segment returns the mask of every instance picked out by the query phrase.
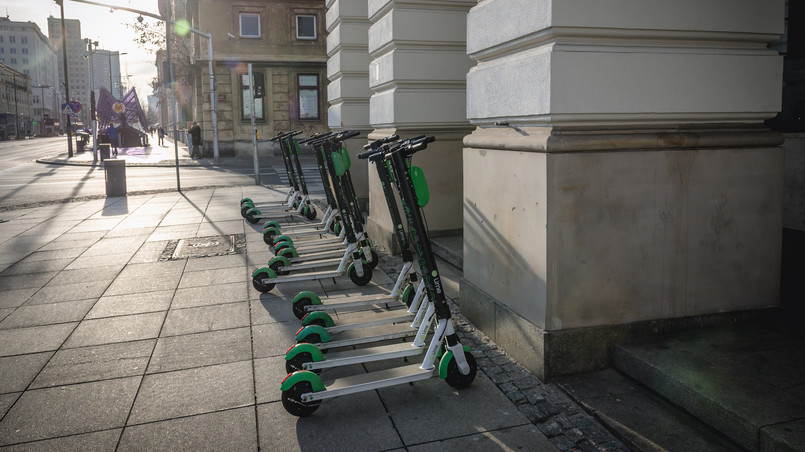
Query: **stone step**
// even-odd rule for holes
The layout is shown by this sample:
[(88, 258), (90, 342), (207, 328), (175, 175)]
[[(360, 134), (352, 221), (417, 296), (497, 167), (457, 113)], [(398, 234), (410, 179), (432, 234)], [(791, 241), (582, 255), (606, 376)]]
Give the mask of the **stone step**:
[(695, 330), (670, 335), (631, 339), (613, 348), (612, 362), (614, 367), (749, 450), (805, 450), (805, 335), (797, 331), (759, 322), (754, 324)]
[(431, 246), (434, 253), (452, 265), (459, 269), (463, 269), (463, 236), (459, 236), (431, 237)]

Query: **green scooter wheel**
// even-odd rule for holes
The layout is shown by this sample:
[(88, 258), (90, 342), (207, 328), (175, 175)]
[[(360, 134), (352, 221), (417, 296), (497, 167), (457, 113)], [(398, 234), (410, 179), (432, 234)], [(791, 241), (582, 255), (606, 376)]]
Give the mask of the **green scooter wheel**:
[(312, 205), (305, 205), (302, 212), (306, 219), (311, 220), (311, 221), (316, 219), (317, 213), (315, 209)]
[(244, 218), (250, 223), (255, 224), (259, 222), (259, 218), (256, 217), (261, 214), (260, 211), (255, 208), (250, 208), (246, 213)]
[[(286, 373), (292, 373), (296, 371), (303, 370), (303, 364), (309, 362), (313, 362), (312, 355), (309, 353), (304, 352), (297, 354), (294, 358), (285, 361)], [(317, 374), (321, 374), (321, 369), (315, 369), (310, 371)]]
[(305, 310), (305, 307), (313, 305), (313, 301), (309, 298), (303, 298), (293, 303), (292, 308), (293, 313), (300, 321), (309, 311)]
[(246, 198), (242, 198), (240, 202), (241, 206), (245, 203), (253, 203), (252, 199), (245, 197)]

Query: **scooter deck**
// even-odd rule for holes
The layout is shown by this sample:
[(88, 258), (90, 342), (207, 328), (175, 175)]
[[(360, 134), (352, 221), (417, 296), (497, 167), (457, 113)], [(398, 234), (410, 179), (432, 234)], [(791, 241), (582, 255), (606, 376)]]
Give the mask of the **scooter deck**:
[(426, 380), (436, 375), (435, 369), (421, 369), (419, 363), (398, 367), (336, 379), (330, 385), (326, 386), (326, 390), (310, 393), (310, 400), (320, 400), (374, 389), (378, 389), (412, 382)]
[(403, 324), (397, 324), (376, 326), (360, 329), (347, 330), (338, 333), (338, 338), (327, 342), (314, 344), (322, 349), (331, 349), (371, 343), (394, 339), (401, 339), (414, 336), (418, 333), (417, 329), (412, 328), (408, 322)]
[(298, 263), (303, 263), (312, 261), (338, 257), (339, 258), (344, 255), (344, 250), (340, 249), (336, 249), (334, 250), (324, 251), (313, 253), (308, 253), (303, 256), (295, 257), (291, 257), (287, 259), (293, 264)]
[(292, 262), (292, 265), (287, 267), (280, 267), (280, 271), (291, 271), (293, 272), (303, 270), (308, 270), (325, 267), (337, 267), (341, 261), (341, 256), (336, 258), (324, 259), (314, 261), (300, 262)]
[(414, 346), (412, 342), (405, 342), (394, 344), (332, 352), (328, 352), (324, 361), (308, 362), (302, 366), (307, 370), (334, 368), (348, 365), (380, 361), (384, 360), (414, 356), (421, 354), (426, 348)]
[(342, 276), (346, 274), (346, 271), (329, 270), (331, 271), (309, 272), (291, 275), (282, 275), (271, 278), (264, 278), (260, 281), (264, 284), (271, 284), (302, 281), (322, 279), (333, 278)]
[(400, 307), (392, 310), (388, 310), (369, 316), (360, 316), (356, 318), (344, 320), (340, 319), (337, 325), (325, 329), (332, 334), (336, 334), (341, 332), (359, 328), (363, 328), (384, 325), (403, 323), (411, 324), (414, 319), (415, 315)]

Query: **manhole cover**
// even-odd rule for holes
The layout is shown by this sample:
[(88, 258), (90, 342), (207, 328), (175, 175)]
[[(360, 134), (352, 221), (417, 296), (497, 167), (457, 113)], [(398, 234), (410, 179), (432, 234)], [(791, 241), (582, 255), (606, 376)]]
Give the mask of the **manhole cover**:
[(237, 235), (227, 235), (182, 239), (169, 242), (162, 255), (162, 260), (193, 258), (234, 254), (242, 254), (245, 250), (245, 235), (239, 234)]

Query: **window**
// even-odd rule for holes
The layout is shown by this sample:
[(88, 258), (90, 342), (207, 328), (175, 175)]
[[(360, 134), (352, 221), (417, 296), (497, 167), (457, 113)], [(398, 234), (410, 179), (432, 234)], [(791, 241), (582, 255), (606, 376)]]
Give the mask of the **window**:
[(240, 36), (243, 37), (258, 38), (261, 36), (260, 27), (260, 15), (255, 13), (239, 13), (240, 25)]
[(3, 43), (3, 39), (4, 39), (2, 35), (0, 35), (0, 43)]
[(13, 43), (17, 42), (15, 40), (15, 36), (9, 36), (9, 43)]
[(296, 15), (296, 38), (302, 40), (316, 40), (316, 16), (312, 15)]
[(22, 50), (22, 54), (28, 54), (28, 50), (27, 48), (23, 48)]
[(299, 119), (311, 119), (309, 120), (319, 119), (319, 99), (318, 74), (298, 74), (298, 93)]
[[(242, 119), (247, 120), (251, 120), (251, 114), (252, 102), (250, 96), (250, 86), (248, 74), (241, 74), (241, 84), (242, 100), (241, 105)], [(253, 72), (254, 86), (254, 92), (255, 96), (261, 95), (265, 96), (264, 81), (263, 73), (258, 72)], [(255, 116), (254, 116), (256, 120), (264, 120), (265, 118), (263, 108), (263, 97), (254, 98)]]
[(11, 58), (11, 64), (17, 64), (17, 62), (16, 58)]
[(27, 38), (26, 36), (22, 36), (21, 39), (21, 43), (25, 44), (26, 42), (27, 44)]
[(16, 54), (16, 48), (12, 48), (14, 47), (10, 48), (10, 53), (12, 54)]
[(26, 66), (29, 62), (28, 58), (23, 58), (22, 60), (23, 64), (26, 64)]

